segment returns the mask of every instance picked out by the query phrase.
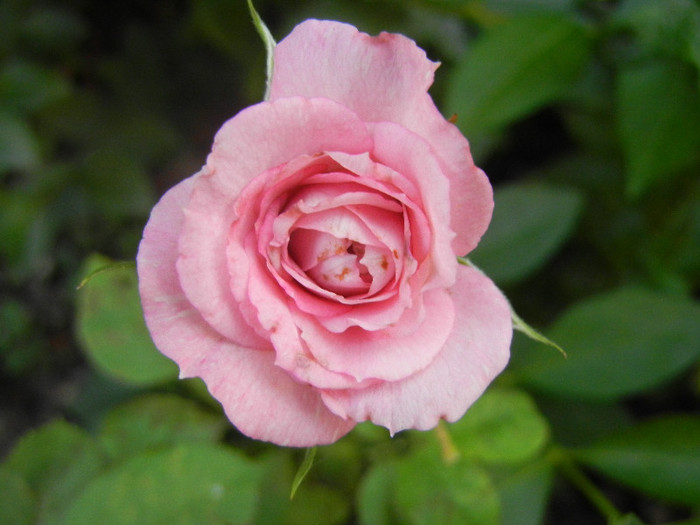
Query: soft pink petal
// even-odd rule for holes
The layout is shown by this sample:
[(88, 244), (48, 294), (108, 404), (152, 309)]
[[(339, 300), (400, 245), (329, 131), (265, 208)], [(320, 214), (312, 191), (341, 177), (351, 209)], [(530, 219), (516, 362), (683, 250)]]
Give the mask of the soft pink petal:
[(347, 254), (347, 248), (352, 242), (321, 231), (300, 228), (292, 231), (289, 237), (289, 253), (302, 271), (307, 271), (315, 266), (321, 261), (335, 255)]
[[(348, 374), (357, 380), (376, 379), (395, 381), (402, 379), (426, 367), (441, 350), (442, 346), (452, 330), (455, 319), (452, 301), (445, 290), (432, 290), (422, 294), (423, 303), (415, 302), (394, 325), (373, 331), (352, 327), (338, 334), (327, 330), (314, 320), (302, 315), (296, 317), (296, 324), (301, 330), (301, 337), (306, 343), (311, 354), (329, 370)], [(381, 309), (377, 314), (381, 320)]]
[(354, 175), (355, 174), (334, 172), (332, 173), (320, 173), (312, 176), (302, 183), (301, 187), (294, 195), (285, 208), (286, 212), (293, 210), (306, 214), (344, 206), (361, 205), (368, 205), (396, 212), (401, 212), (402, 206), (390, 197), (364, 185), (362, 174)]
[[(300, 284), (280, 282), (302, 311), (315, 315), (319, 323), (331, 332), (342, 332), (350, 326), (358, 326), (370, 330), (376, 330), (397, 322), (410, 304), (410, 292), (401, 283), (415, 274), (418, 262), (405, 249), (407, 243), (422, 257), (427, 256), (431, 240), (430, 227), (422, 211), (413, 200), (420, 199), (416, 186), (407, 178), (385, 166), (372, 161), (367, 154), (351, 155), (334, 152), (328, 154), (350, 173), (336, 172), (311, 176), (304, 181), (310, 186), (318, 184), (325, 187), (353, 185), (359, 184), (378, 194), (383, 194), (404, 206), (408, 221), (404, 232), (398, 232), (372, 221), (370, 216), (364, 216), (359, 206), (352, 207), (356, 215), (382, 235), (382, 241), (390, 246), (394, 267), (394, 274), (398, 289), (388, 289), (365, 299), (345, 298), (341, 296), (332, 297), (309, 279), (305, 280), (301, 270), (285, 266), (289, 273), (295, 275), (295, 280), (310, 290), (314, 290), (315, 294), (307, 294)], [(286, 232), (302, 215), (299, 201), (274, 220), (276, 225), (284, 223), (284, 228), (280, 227), (278, 232), (280, 239), (270, 242), (270, 246), (282, 248)], [(431, 269), (426, 265), (413, 280), (415, 289), (420, 290)], [(332, 307), (341, 303), (354, 304), (352, 311), (335, 312)], [(331, 305), (326, 299), (321, 299), (318, 295), (325, 295), (336, 302)], [(376, 208), (387, 209), (385, 204), (374, 203)], [(382, 304), (369, 304), (380, 300)]]
[(357, 217), (350, 209), (344, 207), (339, 209), (326, 210), (311, 214), (303, 215), (295, 224), (295, 228), (299, 228), (310, 229), (325, 232), (339, 239), (349, 239), (364, 244), (374, 244), (378, 246), (379, 242), (373, 232), (361, 221)]
[[(310, 157), (303, 156), (264, 176), (255, 184), (251, 183), (244, 191), (237, 203), (241, 218), (234, 223), (230, 235), (231, 242), (229, 246), (231, 264), (247, 265), (249, 257), (261, 257), (267, 260), (268, 269), (292, 300), (308, 313), (321, 316), (338, 315), (349, 310), (349, 305), (340, 303), (342, 296), (327, 293), (332, 298), (324, 297), (324, 291), (303, 273), (290, 258), (288, 251), (289, 232), (295, 223), (304, 214), (293, 196), (303, 192), (306, 181), (314, 177), (315, 173), (321, 176), (340, 167), (328, 155), (315, 155)], [(241, 247), (252, 226), (254, 227), (258, 243), (258, 254), (247, 254)], [(246, 300), (246, 281), (241, 280), (242, 272), (232, 272), (234, 291), (242, 301)], [(252, 206), (245, 204), (254, 203), (259, 200), (259, 204)], [(315, 294), (308, 290), (315, 288)]]
[(354, 427), (354, 421), (336, 416), (327, 409), (321, 400), (319, 391), (307, 384), (300, 383), (291, 378), (287, 372), (274, 365), (274, 353), (237, 348), (225, 344), (216, 349), (216, 357), (201, 363), (199, 374), (204, 380), (213, 396), (221, 402), (228, 417), (241, 432), (258, 440), (269, 441), (283, 446), (306, 447), (333, 443)]
[(287, 163), (302, 155), (314, 155), (326, 151), (341, 151), (349, 153), (360, 153), (371, 149), (371, 142), (363, 122), (350, 110), (331, 100), (294, 97), (270, 102), (265, 102), (246, 108), (225, 123), (216, 135), (212, 151), (207, 160), (207, 165), (213, 173), (219, 193), (235, 198), (251, 180), (267, 170)]
[(429, 145), (420, 137), (400, 126), (390, 123), (381, 123), (370, 126), (375, 140), (373, 156), (377, 161), (390, 167), (413, 182), (419, 190), (422, 198), (422, 208), (428, 219), (431, 229), (431, 255), (430, 260), (435, 272), (430, 278), (429, 286), (436, 287), (451, 286), (454, 282), (457, 262), (451, 244), (455, 234), (450, 228), (450, 215), (449, 202), (452, 189), (439, 164), (433, 156)]
[(424, 52), (411, 40), (401, 35), (384, 33), (376, 37), (361, 33), (352, 26), (337, 22), (308, 20), (295, 27), (293, 31), (275, 47), (274, 68), (270, 90), (270, 100), (293, 96), (325, 97), (345, 105), (367, 122), (390, 121), (403, 123), (416, 105), (424, 106), (428, 88), (432, 84), (434, 72), (438, 65), (428, 60)]
[[(374, 295), (383, 289), (395, 275), (394, 270), (404, 246), (403, 218), (401, 214), (373, 206), (363, 204), (315, 213), (305, 216), (297, 222), (290, 236), (289, 251), (296, 263), (323, 288), (348, 296), (352, 295), (362, 298)], [(354, 255), (349, 255), (349, 251), (355, 250)]]
[(322, 288), (344, 296), (353, 296), (366, 293), (369, 288), (369, 284), (368, 279), (364, 277), (363, 268), (358, 265), (358, 261), (356, 256), (351, 254), (332, 256), (321, 261), (306, 273)]
[(215, 398), (221, 402), (229, 418), (240, 431), (253, 438), (290, 446), (310, 446), (334, 442), (354, 426), (354, 421), (333, 415), (321, 401), (318, 391), (298, 383), (273, 364), (274, 355), (268, 343), (260, 340), (248, 330), (242, 336), (264, 344), (268, 350), (256, 350), (236, 345), (224, 339), (206, 323), (189, 302), (180, 288), (175, 270), (175, 259), (177, 255), (177, 235), (183, 224), (182, 208), (187, 203), (195, 180), (190, 177), (167, 192), (154, 209), (146, 227), (137, 258), (140, 291), (146, 321), (154, 341), (159, 350), (179, 364), (181, 377), (202, 377)]
[(238, 342), (241, 312), (251, 327), (264, 334), (249, 314), (244, 291), (248, 277), (247, 260), (251, 255), (240, 251), (241, 238), (229, 234), (234, 221), (244, 237), (251, 230), (260, 213), (259, 207), (266, 184), (273, 184), (273, 175), (291, 176), (282, 168), (300, 158), (304, 166), (313, 160), (312, 156), (326, 148), (354, 152), (363, 151), (372, 144), (364, 124), (346, 109), (331, 101), (294, 98), (251, 106), (227, 122), (219, 132), (204, 173), (197, 180), (185, 212), (186, 219), (179, 241), (180, 256), (177, 266), (181, 284), (188, 298), (214, 328), (230, 339)]
[(469, 161), (455, 162), (455, 168), (446, 167), (446, 171), (450, 176), (452, 188), (450, 194), (452, 219), (451, 226), (456, 235), (452, 242), (454, 253), (459, 256), (466, 255), (475, 248), (486, 231), (491, 220), (494, 205), (493, 198), (493, 191), (490, 181), (484, 172), (473, 164), (470, 157)]
[[(184, 208), (190, 200), (192, 192), (200, 173), (183, 181), (168, 191), (154, 208), (144, 232), (137, 257), (140, 292), (147, 322), (152, 323), (156, 318), (160, 324), (176, 323), (181, 316), (200, 315), (184, 294), (176, 270), (176, 261), (178, 257), (178, 239), (184, 225)], [(241, 345), (256, 348), (269, 348), (269, 342), (257, 336), (246, 323), (235, 305), (226, 308), (227, 323), (232, 341)], [(196, 345), (188, 346), (184, 343), (172, 349), (178, 354), (166, 354), (183, 366), (199, 351)]]
[(456, 255), (463, 255), (475, 248), (489, 224), (493, 205), (490, 184), (483, 172), (474, 166), (468, 142), (454, 125), (446, 121), (435, 106), (427, 90), (431, 86), (438, 63), (431, 62), (415, 43), (402, 35), (382, 33), (375, 38), (361, 32), (349, 25), (329, 21), (307, 20), (299, 25), (275, 47), (275, 64), (270, 93), (271, 99), (298, 95), (310, 97), (326, 97), (344, 104), (368, 122), (390, 121), (400, 124), (420, 135), (430, 144), (452, 186), (450, 197), (452, 215), (450, 225), (457, 235), (451, 242)]
[(374, 301), (375, 297), (367, 300), (363, 303), (354, 305), (350, 311), (338, 315), (316, 318), (316, 322), (327, 331), (335, 333), (341, 333), (352, 327), (357, 327), (369, 331), (376, 331), (391, 327), (394, 333), (412, 333), (417, 328), (413, 323), (417, 317), (407, 315), (407, 310), (412, 306), (411, 288), (409, 283), (402, 283), (381, 295), (382, 300)]
[(395, 275), (395, 258), (388, 246), (382, 247), (366, 246), (363, 256), (359, 259), (359, 263), (366, 269), (371, 277), (371, 285), (368, 292), (370, 296), (378, 293), (386, 287), (391, 282)]
[(422, 198), (418, 189), (412, 179), (383, 164), (376, 162), (367, 155), (350, 155), (334, 152), (329, 155), (345, 168), (363, 175), (363, 184), (369, 187), (385, 193), (404, 205), (405, 214), (408, 219), (403, 237), (407, 247), (415, 258), (421, 261), (427, 256), (433, 241), (430, 225), (423, 210)]
[(370, 420), (389, 429), (392, 434), (407, 429), (427, 430), (434, 427), (440, 419), (457, 421), (507, 364), (512, 331), (510, 308), (502, 294), (488, 278), (474, 269), (460, 265), (456, 285), (450, 290), (457, 314), (453, 330), (442, 350), (427, 368), (402, 381), (386, 382), (361, 390), (325, 390), (322, 396), (326, 404), (334, 413), (359, 421)]
[[(290, 311), (293, 307), (285, 293), (270, 274), (266, 265), (260, 259), (250, 259), (250, 277), (247, 288), (247, 292), (251, 305), (260, 324), (269, 334), (276, 353), (275, 364), (283, 368), (301, 380), (321, 388), (354, 388), (363, 387), (370, 383), (358, 381), (343, 372), (333, 372), (320, 365), (309, 353), (299, 334), (299, 330)], [(254, 251), (257, 240), (252, 232), (246, 240), (246, 250)]]

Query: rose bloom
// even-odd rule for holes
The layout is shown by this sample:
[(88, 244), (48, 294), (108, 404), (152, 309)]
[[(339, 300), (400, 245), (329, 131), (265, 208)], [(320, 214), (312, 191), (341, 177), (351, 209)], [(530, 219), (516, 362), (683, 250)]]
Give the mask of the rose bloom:
[(137, 257), (140, 290), (145, 318), (157, 348), (179, 365), (181, 377), (201, 377), (235, 426), (249, 437), (289, 446), (310, 446), (334, 442), (363, 420), (387, 427), (391, 434), (406, 429), (430, 429), (441, 420), (457, 421), (507, 363), (512, 330), (509, 304), (488, 277), (455, 259), (473, 250), (490, 222), (493, 206), (492, 189), (486, 175), (474, 165), (466, 138), (439, 113), (427, 91), (437, 67), (408, 37), (383, 33), (374, 38), (340, 22), (307, 20), (275, 47), (269, 100), (240, 111), (219, 130), (204, 168), (168, 191), (152, 211)]

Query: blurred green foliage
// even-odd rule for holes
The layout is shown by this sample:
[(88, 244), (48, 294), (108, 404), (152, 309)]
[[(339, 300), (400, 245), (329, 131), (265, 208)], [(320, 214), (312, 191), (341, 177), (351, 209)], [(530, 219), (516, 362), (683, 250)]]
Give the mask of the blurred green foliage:
[[(696, 0), (375, 0), (258, 0), (255, 5), (278, 41), (298, 22), (308, 17), (344, 20), (372, 34), (384, 30), (408, 34), (441, 63), (432, 93), (445, 115), (453, 114), (496, 189), (494, 223), (471, 258), (504, 289), (519, 314), (566, 348), (569, 358), (517, 335), (509, 368), (461, 421), (430, 433), (404, 432), (391, 440), (383, 430), (364, 423), (336, 445), (319, 448), (315, 462), (292, 501), (288, 495), (304, 452), (258, 444), (237, 434), (198, 380), (175, 381), (175, 369), (147, 340), (137, 304), (134, 269), (121, 265), (94, 275), (78, 293), (74, 288), (87, 274), (113, 260), (132, 260), (151, 206), (168, 187), (199, 169), (221, 122), (263, 97), (265, 54), (243, 0), (193, 0), (105, 3), (82, 0), (4, 0), (0, 5), (0, 441), (0, 523), (85, 523), (426, 524), (465, 523), (519, 525), (602, 522), (597, 509), (613, 524), (700, 520), (700, 118), (700, 3)], [(612, 512), (597, 496), (617, 503)], [(596, 471), (593, 485), (583, 469)]]

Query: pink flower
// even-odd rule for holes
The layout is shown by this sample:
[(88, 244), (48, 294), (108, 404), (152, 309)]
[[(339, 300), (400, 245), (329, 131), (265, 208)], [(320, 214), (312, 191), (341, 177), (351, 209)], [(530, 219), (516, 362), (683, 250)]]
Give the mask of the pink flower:
[(200, 376), (238, 429), (250, 437), (290, 446), (309, 446), (334, 442), (364, 419), (386, 427), (393, 433), (405, 429), (430, 429), (441, 419), (458, 420), (507, 363), (512, 332), (509, 305), (490, 279), (455, 259), (473, 249), (488, 226), (493, 206), (491, 187), (485, 174), (474, 166), (465, 137), (440, 115), (427, 92), (437, 67), (413, 41), (392, 33), (371, 37), (341, 23), (309, 20), (296, 27), (277, 47), (269, 100), (245, 109), (221, 127), (203, 170), (168, 191), (156, 206), (145, 229), (137, 260), (141, 295), (147, 324), (157, 347), (180, 366), (181, 377)]

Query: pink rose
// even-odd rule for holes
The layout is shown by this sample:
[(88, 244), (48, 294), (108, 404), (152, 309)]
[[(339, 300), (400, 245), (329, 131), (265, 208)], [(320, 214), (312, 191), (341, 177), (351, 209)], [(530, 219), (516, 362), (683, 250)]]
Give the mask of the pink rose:
[(507, 363), (512, 332), (509, 305), (490, 279), (455, 259), (473, 249), (488, 226), (493, 206), (491, 185), (484, 173), (474, 166), (465, 137), (440, 115), (427, 92), (437, 67), (413, 41), (396, 34), (367, 35), (344, 23), (308, 20), (277, 45), (269, 100), (245, 109), (221, 127), (203, 170), (169, 190), (152, 211), (137, 257), (140, 289), (146, 320), (157, 348), (180, 365), (181, 377), (201, 377), (237, 428), (251, 437), (293, 447), (333, 443), (360, 421), (370, 420), (394, 433), (407, 428), (430, 429), (441, 419), (457, 421)]

